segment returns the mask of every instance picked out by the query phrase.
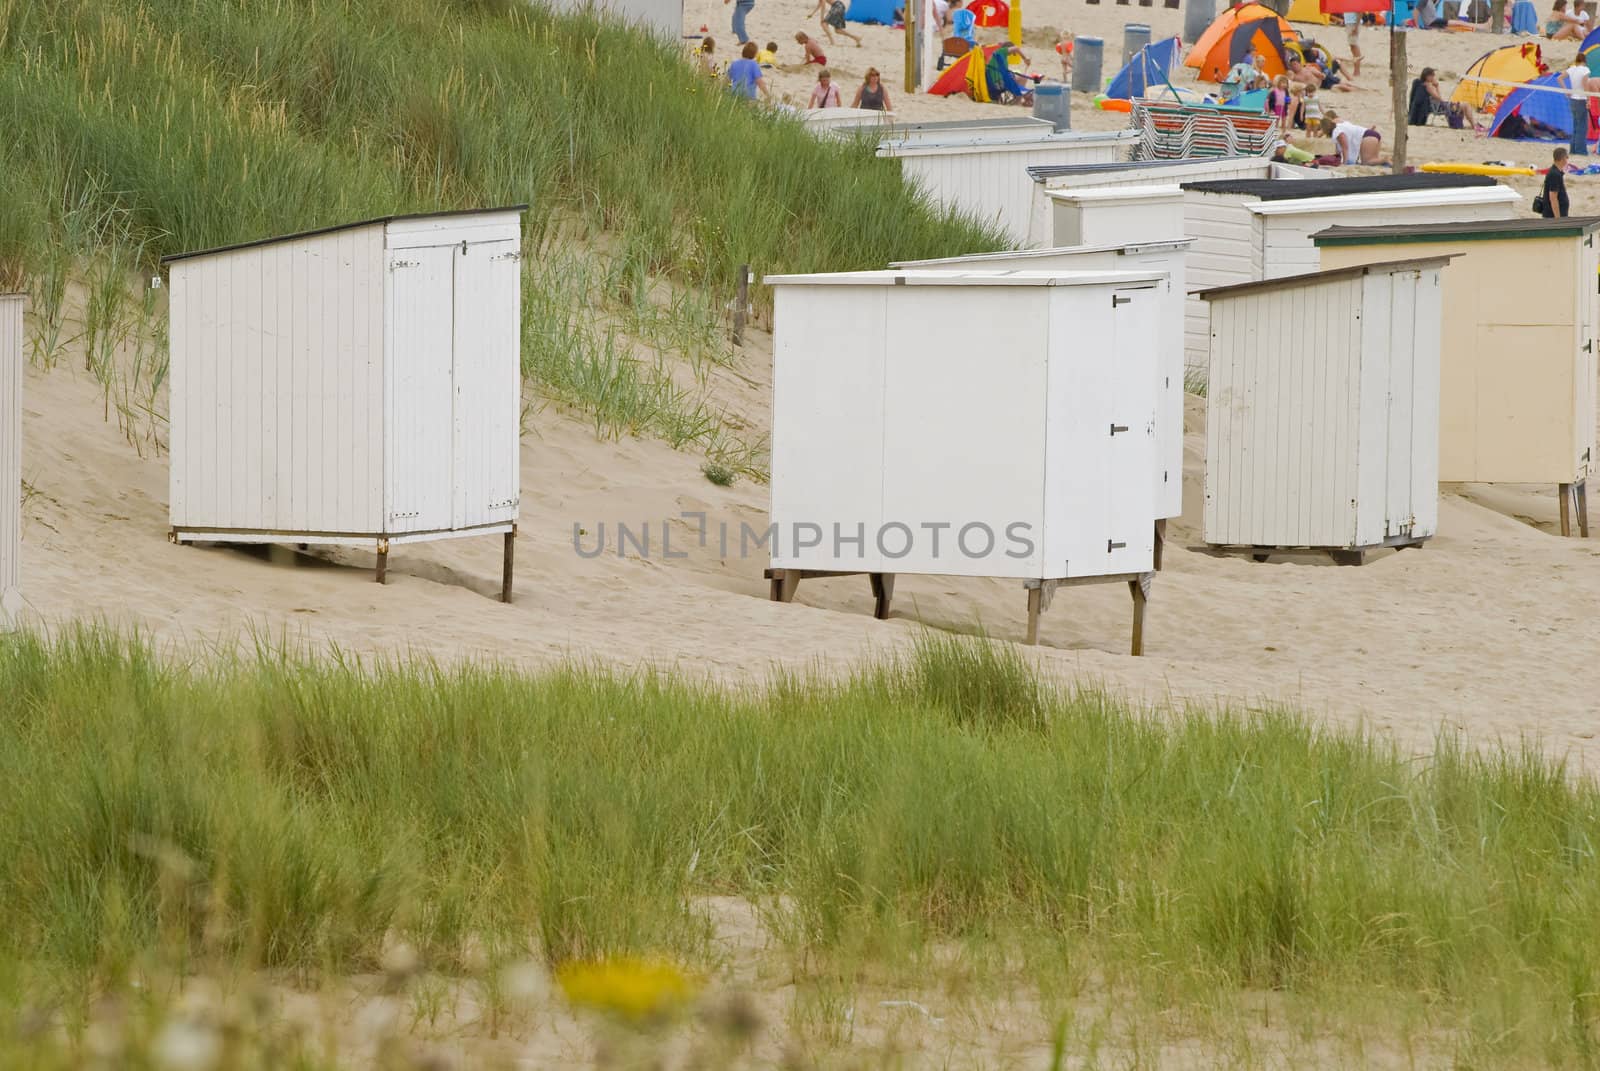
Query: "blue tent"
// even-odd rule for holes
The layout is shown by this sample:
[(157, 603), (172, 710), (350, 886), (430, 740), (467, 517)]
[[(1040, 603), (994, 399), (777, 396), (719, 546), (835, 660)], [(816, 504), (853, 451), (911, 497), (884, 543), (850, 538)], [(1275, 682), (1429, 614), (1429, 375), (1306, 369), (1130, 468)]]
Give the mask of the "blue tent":
[(1168, 73), (1176, 58), (1180, 42), (1178, 36), (1167, 39), (1145, 45), (1132, 57), (1128, 63), (1110, 82), (1105, 93), (1105, 97), (1125, 100), (1145, 96), (1151, 86), (1165, 85), (1169, 79)]
[[(1530, 137), (1548, 140), (1569, 140), (1571, 136), (1571, 113), (1568, 94), (1552, 90), (1566, 90), (1564, 72), (1553, 72), (1534, 79), (1512, 90), (1497, 107), (1489, 136), (1524, 138)], [(1591, 100), (1591, 117), (1587, 134), (1592, 140), (1596, 131)], [(1545, 129), (1528, 130), (1528, 123), (1535, 123)], [(1507, 125), (1514, 115), (1521, 121)]]
[(1600, 27), (1589, 33), (1581, 42), (1578, 51), (1578, 55), (1582, 56), (1597, 45), (1600, 45)]
[(846, 16), (849, 21), (872, 24), (893, 25), (895, 21), (894, 14), (901, 6), (893, 0), (850, 0)]

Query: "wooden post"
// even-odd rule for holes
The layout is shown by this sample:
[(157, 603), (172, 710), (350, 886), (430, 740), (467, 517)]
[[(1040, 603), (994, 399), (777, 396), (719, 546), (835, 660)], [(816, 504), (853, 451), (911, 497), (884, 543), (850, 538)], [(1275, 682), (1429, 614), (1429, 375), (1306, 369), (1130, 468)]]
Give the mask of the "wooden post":
[(1586, 479), (1577, 483), (1574, 490), (1580, 537), (1587, 539), (1589, 535), (1589, 529), (1587, 505)]
[(1038, 637), (1038, 628), (1042, 599), (1042, 588), (1038, 587), (1028, 588), (1028, 597), (1027, 601), (1028, 613), (1026, 640), (1027, 645), (1036, 645)]
[(874, 617), (879, 620), (885, 620), (889, 618), (895, 582), (895, 573), (869, 573), (869, 579), (875, 602)]
[(1143, 655), (1143, 633), (1146, 598), (1140, 578), (1128, 581), (1133, 603), (1133, 613), (1130, 655), (1138, 657)]
[[(1389, 39), (1390, 67), (1394, 123), (1393, 172), (1398, 173), (1404, 172), (1407, 156), (1408, 120), (1407, 98), (1408, 74), (1406, 47), (1406, 32), (1393, 26), (1391, 21)], [(1492, 0), (1497, 4), (1501, 0)]]
[(508, 604), (511, 602), (513, 580), (514, 546), (517, 526), (513, 525), (512, 530), (504, 534), (503, 563), (503, 571), (501, 601)]
[(917, 92), (917, 83), (916, 31), (917, 21), (916, 3), (912, 0), (907, 0), (904, 4), (904, 74), (905, 80), (904, 91), (909, 94)]
[(1566, 537), (1571, 536), (1571, 502), (1572, 484), (1563, 483), (1558, 485), (1559, 509), (1559, 528), (1561, 536)]
[(389, 541), (386, 537), (377, 541), (377, 561), (375, 573), (376, 582), (381, 585), (386, 583), (387, 560), (389, 551)]
[(748, 306), (748, 299), (750, 268), (748, 264), (741, 264), (738, 269), (738, 277), (736, 303), (733, 320), (732, 341), (734, 345), (742, 345), (742, 336), (745, 325)]
[(1491, 31), (1496, 34), (1501, 34), (1505, 32), (1504, 19), (1504, 3), (1499, 0), (1491, 0)]

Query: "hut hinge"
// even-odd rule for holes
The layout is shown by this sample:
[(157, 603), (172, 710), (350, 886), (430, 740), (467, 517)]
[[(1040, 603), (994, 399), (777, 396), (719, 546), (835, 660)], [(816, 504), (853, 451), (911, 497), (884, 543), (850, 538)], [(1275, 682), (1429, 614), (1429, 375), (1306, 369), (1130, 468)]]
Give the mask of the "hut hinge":
[(1110, 553), (1116, 549), (1121, 549), (1127, 546), (1126, 542), (1115, 542), (1109, 539), (1108, 538), (1107, 552)]
[(405, 268), (419, 266), (420, 261), (404, 260), (395, 260), (390, 263), (390, 270), (393, 271)]
[(497, 255), (490, 258), (492, 260), (520, 261), (523, 255), (519, 252), (508, 252), (506, 253)]

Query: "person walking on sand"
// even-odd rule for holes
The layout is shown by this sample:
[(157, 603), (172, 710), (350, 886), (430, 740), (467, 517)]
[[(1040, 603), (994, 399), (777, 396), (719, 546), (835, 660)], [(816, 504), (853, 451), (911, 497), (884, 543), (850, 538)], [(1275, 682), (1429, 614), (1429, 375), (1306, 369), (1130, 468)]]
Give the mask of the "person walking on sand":
[(759, 92), (764, 97), (771, 100), (770, 90), (765, 80), (763, 68), (757, 61), (758, 47), (752, 40), (742, 47), (740, 57), (728, 66), (727, 79), (735, 94), (745, 99), (754, 100)]
[(1536, 207), (1543, 218), (1566, 218), (1570, 211), (1570, 204), (1564, 178), (1569, 154), (1567, 147), (1558, 147), (1553, 150), (1553, 161), (1546, 173), (1541, 194)]
[(1055, 49), (1060, 59), (1062, 74), (1061, 79), (1063, 83), (1070, 83), (1073, 63), (1073, 54), (1075, 43), (1075, 34), (1069, 30), (1063, 30)]
[(1348, 12), (1343, 15), (1347, 33), (1347, 40), (1351, 54), (1351, 77), (1360, 77), (1363, 55), (1359, 41), (1359, 33), (1362, 15), (1354, 12)]
[(853, 40), (858, 48), (862, 46), (862, 38), (846, 29), (846, 7), (843, 0), (819, 0), (808, 15), (821, 12), (820, 24), (829, 45), (834, 43), (834, 31)]
[(1588, 155), (1588, 137), (1589, 115), (1587, 87), (1589, 75), (1588, 65), (1575, 57), (1573, 64), (1564, 72), (1569, 91), (1571, 122), (1570, 153), (1575, 156)]
[(837, 86), (832, 83), (831, 71), (825, 67), (818, 72), (817, 83), (810, 96), (808, 107), (812, 109), (835, 107), (842, 107), (841, 95)]
[[(732, 30), (741, 46), (750, 40), (746, 31), (746, 19), (749, 13), (754, 10), (755, 0), (736, 0), (732, 17)], [(725, 5), (731, 0), (723, 0)]]
[(869, 67), (865, 74), (863, 83), (857, 90), (853, 99), (852, 107), (866, 110), (885, 111), (893, 110), (886, 87), (882, 84), (880, 72), (874, 67)]

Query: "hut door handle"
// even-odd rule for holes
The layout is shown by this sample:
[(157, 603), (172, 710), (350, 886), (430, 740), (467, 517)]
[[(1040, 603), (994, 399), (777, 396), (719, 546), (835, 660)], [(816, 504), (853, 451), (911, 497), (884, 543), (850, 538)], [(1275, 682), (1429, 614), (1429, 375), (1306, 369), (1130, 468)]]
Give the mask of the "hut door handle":
[(1112, 424), (1110, 426), (1110, 435), (1114, 436), (1120, 432), (1126, 432), (1130, 429), (1128, 426)]
[(1113, 295), (1113, 308), (1132, 302), (1132, 298)]
[(1591, 339), (1586, 341), (1583, 347), (1584, 352), (1592, 352), (1593, 340)]
[(1126, 542), (1114, 542), (1108, 539), (1107, 552), (1110, 553), (1116, 549), (1121, 549), (1126, 547)]

